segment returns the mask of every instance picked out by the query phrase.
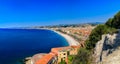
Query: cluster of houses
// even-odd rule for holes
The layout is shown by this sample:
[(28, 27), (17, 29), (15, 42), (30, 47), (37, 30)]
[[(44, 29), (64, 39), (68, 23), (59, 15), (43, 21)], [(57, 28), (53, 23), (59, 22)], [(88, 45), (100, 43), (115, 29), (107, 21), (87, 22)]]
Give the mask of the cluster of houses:
[(50, 53), (46, 54), (41, 53), (43, 54), (37, 54), (32, 57), (29, 61), (29, 62), (25, 64), (59, 64), (62, 60), (66, 62), (68, 64), (68, 55), (77, 55), (78, 51), (80, 47), (79, 45), (77, 46), (70, 46), (64, 47), (52, 48)]
[(51, 28), (52, 30), (56, 30), (64, 33), (69, 35), (73, 37), (75, 37), (75, 40), (76, 38), (78, 42), (81, 43), (83, 42), (84, 43), (91, 33), (92, 29), (94, 29), (96, 26), (87, 25), (83, 27), (69, 27), (55, 28)]

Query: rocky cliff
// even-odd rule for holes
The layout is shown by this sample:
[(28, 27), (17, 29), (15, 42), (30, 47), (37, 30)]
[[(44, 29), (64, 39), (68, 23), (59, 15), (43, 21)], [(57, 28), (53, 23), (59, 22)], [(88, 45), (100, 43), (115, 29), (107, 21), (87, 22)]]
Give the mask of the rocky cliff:
[(109, 34), (102, 35), (102, 39), (101, 40), (97, 42), (94, 52), (95, 60), (95, 64), (120, 64), (120, 53), (119, 55), (120, 51), (120, 31), (119, 29), (119, 33), (111, 35)]

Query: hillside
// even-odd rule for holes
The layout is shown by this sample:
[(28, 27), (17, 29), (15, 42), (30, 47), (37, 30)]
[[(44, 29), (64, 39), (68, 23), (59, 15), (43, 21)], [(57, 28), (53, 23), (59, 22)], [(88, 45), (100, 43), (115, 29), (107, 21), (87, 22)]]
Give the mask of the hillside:
[(115, 64), (113, 63), (118, 64), (120, 63), (118, 60), (120, 60), (120, 53), (119, 55), (120, 49), (120, 30), (119, 33), (111, 35), (109, 34), (102, 35), (102, 39), (96, 43), (96, 46), (94, 51), (95, 61), (96, 64), (101, 64), (99, 63), (106, 64)]
[(101, 24), (97, 26), (97, 27), (93, 29), (89, 37), (86, 41), (85, 43), (85, 47), (84, 49), (80, 49), (79, 53), (78, 54), (75, 58), (73, 62), (75, 62), (72, 64), (102, 64), (100, 63), (105, 64), (120, 64), (118, 60), (120, 59), (120, 53), (119, 55), (120, 50), (116, 48), (119, 48), (120, 47), (119, 43), (120, 45), (120, 38), (119, 40), (120, 36), (119, 30), (120, 28), (120, 12), (119, 12), (112, 18), (108, 19), (108, 20), (105, 24)]
[(113, 63), (118, 64), (120, 63), (119, 61), (120, 59), (120, 53), (119, 55), (120, 49), (119, 50), (120, 46), (120, 38), (119, 40), (120, 36), (120, 29), (119, 31), (120, 27), (120, 12), (118, 12), (114, 17), (109, 19), (104, 25), (98, 25), (97, 28), (94, 29), (89, 38), (89, 40), (85, 43), (87, 43), (87, 47), (85, 48), (90, 49), (94, 49), (94, 53), (93, 55), (95, 60), (94, 63), (97, 64), (102, 64), (100, 63), (105, 64), (115, 64)]

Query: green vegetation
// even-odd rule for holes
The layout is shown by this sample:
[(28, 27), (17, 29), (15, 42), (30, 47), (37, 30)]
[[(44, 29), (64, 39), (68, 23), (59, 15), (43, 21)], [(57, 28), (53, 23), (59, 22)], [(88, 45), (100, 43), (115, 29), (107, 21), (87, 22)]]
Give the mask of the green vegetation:
[(118, 31), (114, 28), (110, 27), (109, 27), (106, 25), (98, 25), (91, 33), (88, 40), (86, 41), (86, 45), (85, 43), (87, 49), (90, 50), (94, 48), (96, 43), (100, 40), (101, 40), (103, 34), (109, 34), (107, 33), (112, 34)]
[(105, 24), (101, 25), (99, 25), (94, 29), (89, 37), (89, 38), (86, 42), (86, 47), (89, 51), (90, 50), (94, 48), (96, 43), (100, 40), (103, 34), (109, 34), (107, 33), (112, 34), (118, 32), (118, 31), (116, 30), (120, 28), (120, 12), (118, 12), (114, 17), (109, 19)]
[(112, 27), (118, 29), (120, 29), (120, 10), (114, 17), (109, 19), (106, 23), (107, 26)]
[(80, 48), (80, 50), (78, 54), (79, 55), (76, 55), (73, 61), (74, 63), (71, 64), (93, 64), (92, 61), (93, 60), (92, 55), (93, 50), (96, 44), (99, 40), (101, 40), (103, 34), (111, 34), (119, 32), (116, 30), (119, 29), (120, 29), (120, 12), (118, 12), (114, 17), (109, 19), (105, 24), (101, 24), (97, 26), (97, 27), (93, 29), (88, 39), (86, 40), (85, 45), (87, 47), (83, 48)]
[(90, 58), (91, 52), (84, 48), (81, 48), (79, 52), (78, 51), (78, 56), (77, 54), (73, 60), (73, 63), (71, 64), (90, 64), (92, 61), (91, 56)]
[(63, 60), (60, 60), (62, 61), (58, 64), (68, 64)]
[(114, 17), (109, 19), (105, 24), (101, 25), (99, 25), (94, 29), (89, 37), (89, 38), (86, 42), (86, 47), (89, 51), (90, 50), (94, 48), (96, 43), (100, 40), (103, 34), (112, 34), (118, 32), (118, 31), (116, 30), (120, 28), (120, 12), (118, 12)]
[[(97, 25), (97, 27), (93, 29), (89, 37), (86, 41), (85, 44), (85, 48), (80, 48), (80, 49), (77, 55), (75, 56), (68, 56), (68, 63), (71, 64), (93, 64), (93, 59), (94, 59), (92, 55), (93, 53), (93, 51), (97, 42), (101, 40), (103, 34), (113, 34), (118, 32), (117, 28), (118, 29), (120, 29), (120, 12), (119, 12), (112, 18), (108, 19), (108, 20), (105, 24), (101, 24)], [(65, 64), (65, 62), (63, 61), (59, 64)]]
[(69, 55), (68, 58), (68, 64), (72, 64), (72, 62), (75, 56), (73, 55)]
[(100, 24), (102, 25), (98, 25), (94, 30), (93, 29), (88, 39), (87, 41), (86, 39), (86, 43), (85, 46), (87, 47), (83, 48), (80, 48), (80, 50), (78, 54), (74, 59), (73, 61), (74, 63), (72, 64), (92, 64), (92, 56), (91, 56), (94, 48), (96, 44), (99, 40), (101, 40), (103, 34), (109, 34), (107, 33), (112, 34), (118, 31), (114, 28), (106, 26), (108, 25)]

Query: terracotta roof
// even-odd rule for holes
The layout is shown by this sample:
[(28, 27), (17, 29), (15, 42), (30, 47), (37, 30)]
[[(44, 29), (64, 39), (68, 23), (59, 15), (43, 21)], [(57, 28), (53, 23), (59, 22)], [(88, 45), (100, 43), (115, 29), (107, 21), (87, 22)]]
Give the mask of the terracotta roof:
[(70, 46), (73, 48), (80, 48), (80, 46)]
[(32, 59), (33, 63), (34, 63), (40, 59), (47, 54), (43, 53), (39, 53), (41, 54), (37, 54), (32, 57)]
[(54, 53), (51, 53), (47, 54), (37, 61), (36, 62), (35, 64), (46, 64), (56, 55)]
[(72, 47), (69, 46), (68, 47), (64, 47), (52, 48), (51, 51), (52, 52), (56, 53), (57, 55), (59, 51), (63, 50), (67, 50)]
[(58, 52), (62, 50), (67, 50), (71, 48), (80, 48), (80, 46), (66, 46), (68, 47), (64, 47), (52, 48), (51, 52), (48, 54), (47, 54), (41, 58), (37, 61), (36, 62), (35, 64), (47, 64), (53, 57), (57, 56)]

